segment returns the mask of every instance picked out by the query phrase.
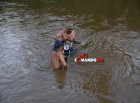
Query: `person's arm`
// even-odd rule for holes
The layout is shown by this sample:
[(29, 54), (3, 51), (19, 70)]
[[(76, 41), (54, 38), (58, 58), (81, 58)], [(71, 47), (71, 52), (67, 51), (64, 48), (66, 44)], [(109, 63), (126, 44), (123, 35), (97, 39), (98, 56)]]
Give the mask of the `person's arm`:
[[(75, 31), (73, 31), (74, 33), (73, 32), (74, 38), (73, 40), (76, 41), (76, 35)], [(74, 45), (77, 45), (75, 43), (74, 41)]]
[(76, 41), (76, 35), (73, 40)]
[(64, 57), (61, 53), (59, 56), (60, 57), (60, 61), (61, 61), (64, 67), (68, 66), (67, 65), (66, 60), (65, 62)]
[(55, 40), (59, 40), (60, 37), (62, 37), (64, 30), (60, 30), (57, 34), (53, 36), (54, 41)]
[(71, 40), (76, 41), (76, 34), (74, 30), (73, 29), (71, 35), (73, 39)]

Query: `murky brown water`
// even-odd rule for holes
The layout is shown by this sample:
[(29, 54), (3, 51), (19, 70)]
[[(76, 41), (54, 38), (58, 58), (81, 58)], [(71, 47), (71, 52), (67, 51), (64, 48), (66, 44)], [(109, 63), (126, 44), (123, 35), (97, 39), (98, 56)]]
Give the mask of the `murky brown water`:
[[(140, 11), (140, 0), (66, 0), (31, 0), (30, 2), (27, 0), (1, 0), (0, 3), (0, 103), (140, 103)], [(53, 71), (50, 67), (49, 63), (50, 59), (50, 55), (52, 51), (53, 40), (43, 34), (48, 34), (53, 35), (63, 28), (68, 22), (73, 23), (76, 31), (78, 40), (84, 44), (82, 45), (78, 45), (78, 51), (76, 55), (72, 56), (69, 60), (67, 70), (63, 70)], [(105, 59), (105, 62), (100, 64), (94, 63), (95, 64), (79, 65), (75, 64), (74, 59), (83, 52), (87, 52), (91, 58), (101, 57)]]

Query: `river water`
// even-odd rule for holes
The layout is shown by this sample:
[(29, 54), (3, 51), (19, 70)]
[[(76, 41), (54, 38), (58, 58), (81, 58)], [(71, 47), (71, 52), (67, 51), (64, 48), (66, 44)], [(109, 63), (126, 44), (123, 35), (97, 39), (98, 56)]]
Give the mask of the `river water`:
[[(140, 0), (29, 0), (1, 0), (0, 3), (0, 103), (140, 103)], [(44, 34), (55, 35), (60, 30), (64, 28), (67, 23), (73, 24), (77, 35), (77, 40), (82, 42), (82, 45), (77, 45), (78, 52), (69, 59), (67, 69), (54, 71), (50, 66), (50, 55), (52, 51), (54, 40)], [(77, 65), (74, 61), (74, 58), (83, 53), (88, 53), (89, 57), (94, 58), (101, 57), (105, 59), (105, 63), (81, 64)]]

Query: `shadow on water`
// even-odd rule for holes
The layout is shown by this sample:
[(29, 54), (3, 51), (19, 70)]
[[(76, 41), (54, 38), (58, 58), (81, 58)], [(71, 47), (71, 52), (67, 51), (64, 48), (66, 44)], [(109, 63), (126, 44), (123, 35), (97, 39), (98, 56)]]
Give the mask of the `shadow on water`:
[(57, 70), (53, 70), (55, 74), (55, 78), (57, 79), (55, 79), (58, 84), (59, 84), (58, 89), (63, 89), (66, 83), (67, 69), (61, 69)]

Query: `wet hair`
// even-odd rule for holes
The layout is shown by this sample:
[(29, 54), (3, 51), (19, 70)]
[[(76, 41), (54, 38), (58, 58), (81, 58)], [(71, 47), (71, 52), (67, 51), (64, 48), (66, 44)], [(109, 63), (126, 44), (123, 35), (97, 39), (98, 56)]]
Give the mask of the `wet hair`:
[(71, 34), (73, 29), (71, 29), (67, 28), (67, 34)]

